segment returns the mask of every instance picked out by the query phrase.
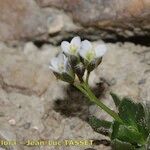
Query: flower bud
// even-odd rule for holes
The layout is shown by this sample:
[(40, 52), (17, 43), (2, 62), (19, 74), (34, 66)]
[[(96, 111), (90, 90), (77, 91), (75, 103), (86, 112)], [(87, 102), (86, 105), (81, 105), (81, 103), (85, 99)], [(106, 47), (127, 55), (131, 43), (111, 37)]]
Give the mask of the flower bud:
[(53, 72), (56, 77), (56, 78), (69, 83), (73, 83), (75, 78), (74, 74), (73, 76), (72, 76), (66, 73), (58, 74), (60, 73)]
[(84, 67), (83, 63), (79, 62), (81, 63), (77, 64), (74, 68), (74, 71), (78, 77), (80, 81), (84, 80), (81, 78), (84, 76), (85, 70), (85, 65)]
[(98, 67), (98, 66), (102, 61), (102, 57), (100, 58), (98, 58), (94, 60), (89, 63), (88, 62), (87, 69), (87, 70), (91, 72), (92, 71), (97, 67)]

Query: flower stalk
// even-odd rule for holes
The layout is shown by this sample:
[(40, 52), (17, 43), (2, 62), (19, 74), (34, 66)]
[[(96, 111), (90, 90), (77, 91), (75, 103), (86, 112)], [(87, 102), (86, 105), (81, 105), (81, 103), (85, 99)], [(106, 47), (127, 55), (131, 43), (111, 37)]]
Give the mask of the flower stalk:
[(93, 93), (89, 87), (86, 83), (82, 83), (81, 85), (74, 84), (74, 86), (84, 94), (85, 94), (88, 99), (92, 102), (93, 102), (103, 110), (107, 113), (113, 118), (120, 123), (124, 123), (122, 121), (116, 112), (112, 110), (100, 101)]

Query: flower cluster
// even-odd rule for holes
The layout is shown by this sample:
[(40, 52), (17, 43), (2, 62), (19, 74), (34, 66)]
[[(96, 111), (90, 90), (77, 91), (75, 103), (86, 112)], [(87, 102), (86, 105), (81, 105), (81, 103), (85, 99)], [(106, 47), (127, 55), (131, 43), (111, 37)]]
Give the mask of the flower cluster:
[(75, 78), (75, 75), (77, 75), (80, 81), (83, 81), (83, 77), (85, 73), (86, 72), (90, 73), (92, 71), (99, 65), (101, 61), (103, 56), (107, 50), (105, 44), (100, 44), (95, 47), (91, 44), (91, 42), (87, 40), (81, 41), (80, 37), (77, 36), (72, 39), (70, 43), (67, 41), (63, 41), (61, 44), (61, 52), (58, 56), (51, 59), (49, 68), (53, 71), (56, 77), (64, 81), (71, 83), (73, 83)]

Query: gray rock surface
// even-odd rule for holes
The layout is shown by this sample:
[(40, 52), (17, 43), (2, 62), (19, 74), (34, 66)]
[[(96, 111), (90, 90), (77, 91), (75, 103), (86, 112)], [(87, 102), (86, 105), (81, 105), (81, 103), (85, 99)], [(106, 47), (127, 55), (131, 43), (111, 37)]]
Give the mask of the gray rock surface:
[(51, 42), (57, 44), (64, 38), (69, 38), (77, 34), (84, 35), (91, 39), (97, 39), (100, 37), (104, 39), (115, 39), (119, 36), (126, 38), (132, 37), (137, 35), (140, 36), (146, 35), (149, 36), (149, 32), (150, 26), (149, 27), (150, 19), (150, 2), (147, 0), (125, 0), (88, 0), (84, 1), (76, 0), (73, 1), (67, 0), (13, 0), (13, 4), (11, 0), (0, 0), (0, 41), (8, 42), (17, 41), (31, 41), (44, 41)]
[(46, 22), (46, 16), (41, 10), (35, 2), (36, 1), (30, 0), (14, 0), (13, 3), (9, 0), (5, 0), (5, 1), (2, 0), (0, 3), (0, 27), (0, 40), (2, 41), (13, 40), (21, 38), (25, 39), (28, 38), (28, 39), (34, 37), (38, 35), (39, 36), (46, 32), (47, 26), (42, 22)]
[[(142, 13), (145, 12), (149, 13), (149, 9), (148, 11), (150, 5), (149, 1), (145, 0), (134, 0), (128, 1), (130, 0), (125, 1), (121, 0), (113, 0), (109, 1), (101, 0), (90, 0), (84, 1), (76, 0), (72, 1), (66, 0), (36, 0), (38, 1), (40, 6), (43, 7), (54, 7), (58, 8), (63, 9), (66, 11), (67, 11), (71, 12), (74, 19), (87, 26), (94, 25), (100, 26), (103, 24), (104, 24), (108, 25), (110, 20), (116, 19), (116, 20), (128, 17), (130, 18), (132, 16), (139, 17), (143, 15)], [(89, 14), (87, 17), (87, 13)]]

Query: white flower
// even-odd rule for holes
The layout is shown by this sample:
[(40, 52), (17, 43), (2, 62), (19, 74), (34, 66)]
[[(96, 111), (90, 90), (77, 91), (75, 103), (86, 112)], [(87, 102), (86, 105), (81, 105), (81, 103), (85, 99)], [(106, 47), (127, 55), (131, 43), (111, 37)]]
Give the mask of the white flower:
[(49, 67), (53, 72), (61, 74), (64, 72), (68, 72), (67, 71), (68, 58), (64, 55), (63, 55), (61, 52), (58, 56), (51, 59)]
[(62, 51), (66, 54), (73, 55), (77, 56), (81, 46), (81, 40), (79, 36), (75, 37), (71, 40), (70, 44), (68, 41), (64, 41), (61, 43), (61, 47)]
[(57, 78), (62, 80), (68, 82), (72, 83), (73, 82), (75, 77), (70, 65), (68, 61), (68, 59), (64, 54), (60, 53), (58, 56), (51, 59), (49, 67), (53, 72), (54, 74)]
[(92, 46), (91, 42), (87, 41), (89, 40), (84, 40), (83, 42), (82, 40), (81, 46), (81, 50), (79, 52), (80, 56), (89, 62), (90, 62), (98, 58), (100, 58), (106, 53), (107, 49), (105, 45), (106, 44), (100, 44), (96, 46), (97, 47)]

